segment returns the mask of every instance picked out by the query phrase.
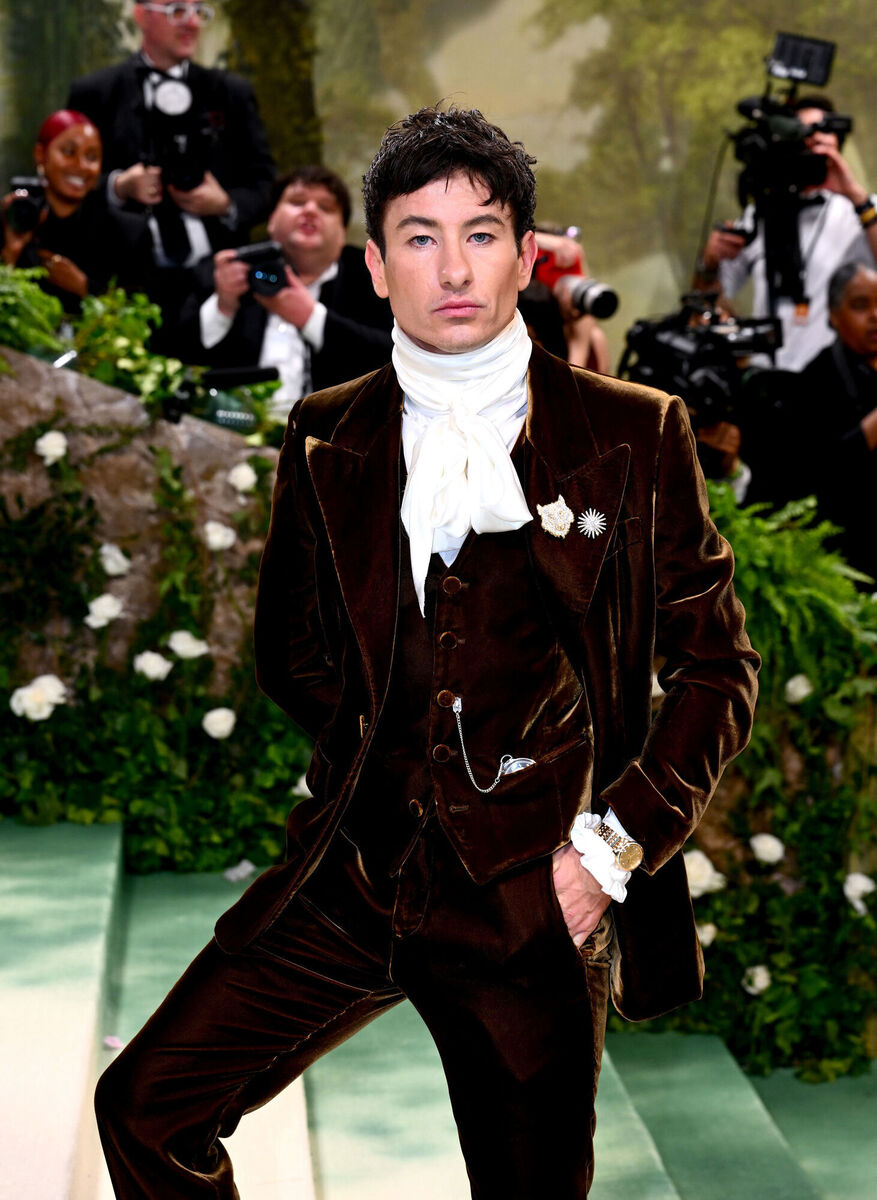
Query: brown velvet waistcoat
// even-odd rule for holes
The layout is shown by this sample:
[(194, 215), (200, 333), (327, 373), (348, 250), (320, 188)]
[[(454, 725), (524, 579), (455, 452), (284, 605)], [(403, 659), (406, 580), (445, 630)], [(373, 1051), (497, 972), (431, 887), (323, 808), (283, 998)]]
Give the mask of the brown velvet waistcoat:
[[(613, 1001), (630, 1020), (648, 1018), (700, 995), (703, 967), (680, 851), (696, 826), (726, 763), (745, 746), (751, 728), (758, 660), (744, 633), (742, 608), (732, 592), (733, 555), (712, 524), (685, 406), (676, 397), (575, 369), (535, 347), (530, 364), (524, 490), (531, 512), (562, 497), (576, 516), (592, 508), (604, 517), (605, 531), (588, 538), (573, 525), (566, 537), (553, 537), (536, 517), (522, 532), (538, 595), (530, 622), (551, 624), (580, 681), (587, 680), (593, 741), (590, 798), (560, 776), (520, 812), (499, 795), (486, 799), (498, 838), (481, 837), (466, 846), (466, 867), (479, 883), (564, 844), (578, 808), (612, 809), (645, 850), (644, 867), (633, 874), (625, 904), (611, 906), (619, 951), (613, 964)], [(313, 796), (293, 810), (288, 826), (288, 861), (264, 873), (217, 925), (217, 939), (228, 951), (241, 948), (273, 921), (314, 867), (337, 829), (372, 751), (398, 647), (402, 544), (399, 499), (402, 396), (391, 365), (369, 376), (307, 398), (293, 410), (278, 468), (271, 525), (261, 568), (255, 630), (257, 673), (262, 688), (317, 742), (308, 780)], [(506, 679), (486, 680), (482, 711), (499, 711), (506, 700)], [(666, 694), (655, 720), (651, 719), (652, 664), (656, 653), (666, 658), (659, 677)], [(544, 685), (526, 698), (535, 714), (555, 685), (548, 672)], [(502, 627), (505, 606), (476, 618)], [(508, 657), (516, 655), (515, 637), (508, 637)], [(524, 778), (509, 784), (527, 790)]]

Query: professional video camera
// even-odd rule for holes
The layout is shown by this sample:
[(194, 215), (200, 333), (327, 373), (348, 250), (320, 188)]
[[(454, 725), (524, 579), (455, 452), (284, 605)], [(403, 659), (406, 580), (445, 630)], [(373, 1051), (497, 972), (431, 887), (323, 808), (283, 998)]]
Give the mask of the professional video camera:
[(152, 104), (147, 111), (150, 148), (149, 165), (161, 167), (163, 183), (184, 191), (191, 191), (201, 183), (209, 166), (215, 138), (215, 132), (208, 116), (198, 104), (190, 86), (181, 79), (166, 77), (155, 85)]
[(4, 215), (6, 223), (12, 231), (21, 234), (33, 232), (40, 223), (46, 204), (44, 180), (37, 176), (13, 176), (10, 180), (9, 188), (14, 197)]
[(618, 370), (619, 377), (681, 395), (692, 410), (692, 422), (696, 430), (723, 421), (739, 424), (745, 419), (741, 412), (743, 391), (748, 377), (749, 360), (755, 355), (774, 354), (783, 342), (780, 323), (776, 318), (729, 320), (710, 308), (699, 293), (684, 296), (681, 311), (657, 319), (637, 321), (626, 334), (626, 346)]
[(250, 289), (255, 295), (273, 296), (287, 286), (286, 267), (281, 245), (274, 241), (266, 241), (238, 248), (235, 252), (236, 260), (249, 264), (248, 280)]
[[(738, 161), (744, 165), (737, 180), (740, 204), (754, 203), (757, 224), (761, 223), (764, 233), (766, 273), (771, 311), (775, 313), (778, 298), (783, 295), (799, 305), (805, 305), (804, 268), (796, 225), (801, 191), (825, 182), (828, 159), (811, 151), (805, 141), (814, 131), (834, 132), (840, 140), (852, 130), (852, 118), (828, 112), (819, 123), (808, 126), (802, 125), (792, 107), (800, 83), (821, 87), (828, 82), (836, 46), (831, 42), (778, 32), (772, 54), (767, 59), (768, 81), (764, 96), (742, 99), (736, 107), (749, 123), (729, 135)], [(771, 78), (784, 80), (787, 85), (780, 99), (771, 93)], [(738, 225), (717, 227), (754, 235), (754, 230), (744, 231)]]

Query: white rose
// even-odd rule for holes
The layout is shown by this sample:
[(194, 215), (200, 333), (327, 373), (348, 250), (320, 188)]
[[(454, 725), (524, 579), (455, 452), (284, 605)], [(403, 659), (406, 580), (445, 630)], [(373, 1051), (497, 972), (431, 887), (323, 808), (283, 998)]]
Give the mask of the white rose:
[(121, 615), (123, 608), (122, 602), (116, 597), (109, 593), (105, 593), (89, 602), (89, 611), (84, 621), (90, 628), (95, 629), (103, 628)]
[(854, 872), (847, 875), (843, 885), (844, 894), (858, 915), (863, 916), (867, 914), (867, 908), (862, 899), (875, 890), (875, 881), (869, 876), (860, 872)]
[(209, 736), (216, 739), (224, 739), (230, 736), (236, 724), (236, 716), (233, 711), (225, 706), (208, 711), (202, 719), (202, 727)]
[(14, 691), (10, 699), (10, 707), (15, 715), (25, 717), (33, 721), (45, 720), (50, 717), (55, 707), (66, 701), (66, 687), (57, 676), (49, 674), (36, 677), (29, 684)]
[(100, 560), (104, 571), (111, 576), (123, 576), (129, 572), (131, 565), (131, 561), (122, 551), (119, 547), (111, 543), (102, 543), (99, 552)]
[(59, 431), (49, 431), (36, 440), (34, 447), (36, 452), (43, 460), (47, 467), (58, 461), (66, 455), (68, 447), (68, 442), (65, 434)]
[(750, 846), (756, 859), (760, 862), (767, 864), (775, 864), (781, 861), (785, 854), (785, 847), (781, 840), (768, 833), (760, 833), (753, 836), (750, 840)]
[(209, 652), (208, 642), (197, 638), (187, 630), (179, 630), (172, 633), (168, 639), (168, 644), (171, 650), (179, 657), (185, 659), (191, 659), (199, 657)]
[(758, 995), (764, 992), (771, 984), (771, 975), (767, 965), (760, 964), (747, 969), (741, 981), (742, 986), (746, 992), (752, 995)]
[(309, 797), (311, 794), (307, 785), (307, 778), (306, 773), (300, 776), (292, 790), (292, 794), (296, 796)]
[(713, 923), (696, 924), (696, 930), (698, 938), (702, 947), (707, 949), (713, 942), (717, 934), (717, 926)]
[(239, 863), (234, 866), (227, 869), (223, 872), (224, 878), (230, 882), (240, 882), (248, 878), (256, 872), (257, 868), (249, 859), (242, 859)]
[(153, 681), (165, 679), (174, 665), (172, 661), (167, 659), (159, 653), (152, 651), (146, 651), (136, 655), (133, 661), (134, 670), (148, 679)]
[(786, 702), (791, 705), (798, 705), (814, 692), (813, 684), (805, 674), (797, 674), (788, 679), (784, 688)]
[(236, 542), (236, 532), (231, 528), (217, 521), (209, 521), (203, 526), (206, 544), (210, 550), (219, 551), (230, 548)]
[(693, 898), (697, 898), (709, 892), (721, 890), (725, 885), (725, 876), (717, 871), (705, 853), (696, 849), (684, 853), (684, 861), (687, 873), (689, 890)]
[(241, 493), (249, 492), (253, 490), (257, 482), (257, 474), (250, 464), (244, 461), (235, 465), (227, 474), (227, 480), (235, 490)]

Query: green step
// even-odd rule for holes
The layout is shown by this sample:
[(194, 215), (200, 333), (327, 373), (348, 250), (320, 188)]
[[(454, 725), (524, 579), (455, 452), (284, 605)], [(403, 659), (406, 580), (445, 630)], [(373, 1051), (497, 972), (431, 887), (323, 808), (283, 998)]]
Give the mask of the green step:
[(628, 1095), (650, 1131), (666, 1169), (683, 1200), (821, 1200), (820, 1192), (798, 1162), (749, 1081), (721, 1041), (711, 1036), (634, 1032), (612, 1035), (608, 1040), (611, 1055)]
[(877, 1196), (877, 1071), (873, 1066), (867, 1074), (856, 1077), (845, 1077), (829, 1083), (812, 1084), (799, 1081), (790, 1070), (777, 1071), (768, 1078), (752, 1080), (754, 1087), (798, 1160), (817, 1185), (824, 1200), (875, 1200)]
[(88, 827), (66, 824), (36, 828), (0, 821), (0, 1058), (4, 1083), (0, 1127), (0, 1196), (5, 1200), (58, 1200), (68, 1196), (92, 1130), (91, 1097), (95, 1060), (102, 1031), (100, 1017), (107, 957), (112, 933), (120, 871), (121, 831), (119, 826)]

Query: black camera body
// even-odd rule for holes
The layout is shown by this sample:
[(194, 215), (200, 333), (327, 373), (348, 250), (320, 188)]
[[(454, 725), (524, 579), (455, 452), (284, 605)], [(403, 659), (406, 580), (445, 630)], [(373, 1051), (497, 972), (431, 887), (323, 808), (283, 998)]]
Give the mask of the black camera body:
[(767, 95), (740, 101), (736, 109), (752, 123), (731, 134), (736, 157), (743, 167), (738, 182), (738, 194), (741, 204), (775, 193), (795, 194), (809, 187), (818, 187), (825, 181), (828, 164), (826, 156), (810, 151), (805, 141), (816, 131), (836, 133), (840, 142), (853, 128), (851, 117), (827, 112), (822, 121), (805, 127), (787, 105)]
[(280, 244), (274, 241), (266, 241), (239, 248), (235, 251), (236, 259), (249, 265), (249, 288), (255, 295), (274, 296), (287, 286), (286, 265)]
[(149, 165), (161, 167), (163, 184), (172, 186), (181, 191), (191, 191), (201, 183), (210, 165), (216, 134), (204, 109), (188, 83), (174, 77), (166, 77), (155, 84), (152, 104), (147, 111), (150, 148)]
[(9, 228), (19, 234), (32, 233), (41, 222), (43, 212), (46, 206), (45, 183), (39, 176), (12, 176), (9, 186), (14, 198), (5, 212), (5, 220)]

